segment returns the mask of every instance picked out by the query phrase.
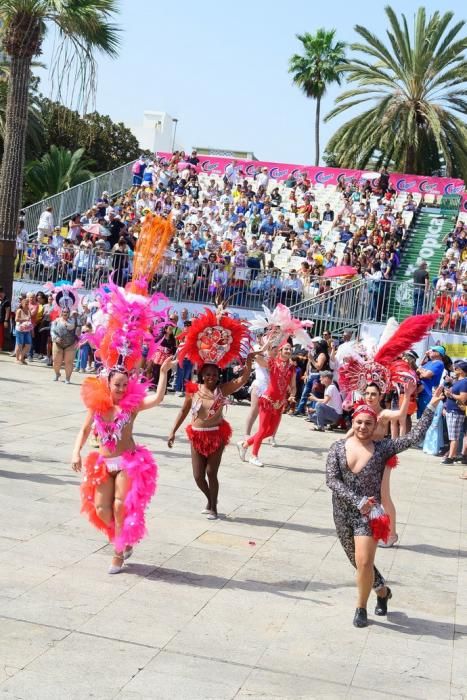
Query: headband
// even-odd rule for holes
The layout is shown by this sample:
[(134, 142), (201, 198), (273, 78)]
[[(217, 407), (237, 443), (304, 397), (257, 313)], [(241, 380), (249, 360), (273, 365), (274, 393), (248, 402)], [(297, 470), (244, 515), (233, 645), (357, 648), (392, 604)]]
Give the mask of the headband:
[(362, 404), (357, 405), (354, 409), (352, 417), (352, 421), (355, 418), (359, 415), (365, 413), (371, 415), (376, 421), (378, 417), (377, 414), (371, 407), (366, 404), (362, 403)]

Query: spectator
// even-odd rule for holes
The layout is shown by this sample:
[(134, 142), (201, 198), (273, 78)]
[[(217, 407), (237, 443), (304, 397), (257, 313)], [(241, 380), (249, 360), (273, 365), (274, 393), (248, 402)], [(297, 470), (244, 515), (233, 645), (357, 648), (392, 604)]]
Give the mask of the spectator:
[(5, 336), (7, 336), (10, 325), (11, 303), (7, 297), (3, 287), (0, 285), (0, 351), (4, 349)]
[(414, 293), (413, 315), (418, 315), (423, 313), (425, 300), (425, 295), (427, 294), (429, 287), (429, 274), (427, 270), (427, 264), (425, 261), (421, 261), (418, 268), (413, 274)]
[(39, 243), (40, 242), (52, 235), (54, 227), (53, 208), (48, 206), (41, 214), (39, 220), (37, 228), (38, 233), (37, 237)]
[(418, 405), (417, 416), (420, 418), (425, 408), (431, 399), (433, 390), (437, 388), (441, 381), (445, 366), (442, 358), (446, 357), (446, 349), (442, 346), (431, 346), (425, 355), (419, 368), (418, 372), (421, 382), (422, 389), (418, 396)]
[(312, 393), (310, 398), (315, 402), (315, 408), (314, 415), (311, 419), (312, 422), (316, 422), (316, 426), (315, 430), (323, 432), (327, 424), (334, 424), (338, 423), (343, 414), (342, 399), (340, 393), (337, 387), (333, 382), (333, 372), (329, 370), (320, 372), (319, 377), (321, 384), (325, 387), (324, 394), (322, 398), (316, 396)]
[(449, 443), (449, 452), (442, 462), (442, 464), (452, 464), (456, 461), (458, 454), (458, 446), (460, 437), (464, 435), (464, 429), (467, 400), (467, 362), (462, 361), (454, 362), (455, 381), (450, 388), (445, 386), (444, 392), (446, 397), (445, 409), (445, 413)]

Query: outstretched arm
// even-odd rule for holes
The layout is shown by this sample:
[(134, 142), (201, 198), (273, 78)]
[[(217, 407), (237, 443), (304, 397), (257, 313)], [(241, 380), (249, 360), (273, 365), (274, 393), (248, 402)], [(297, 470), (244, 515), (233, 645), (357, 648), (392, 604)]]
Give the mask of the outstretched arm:
[(434, 413), (438, 404), (442, 399), (443, 391), (443, 387), (441, 386), (436, 389), (430, 402), (424, 411), (420, 419), (415, 426), (407, 435), (393, 439), (388, 438), (378, 443), (379, 447), (383, 451), (384, 459), (386, 460), (394, 455), (406, 450), (411, 447), (417, 445), (425, 436), (432, 421)]
[(138, 411), (146, 410), (154, 407), (160, 404), (163, 400), (166, 392), (167, 380), (169, 370), (175, 368), (178, 362), (171, 356), (165, 360), (161, 367), (159, 380), (156, 393), (152, 396), (144, 398), (138, 408)]
[(84, 423), (77, 436), (74, 447), (71, 461), (73, 471), (80, 471), (82, 466), (81, 454), (81, 450), (85, 444), (90, 434), (92, 427), (93, 415), (91, 411), (88, 411)]
[(192, 404), (192, 395), (188, 394), (186, 397), (183, 405), (176, 418), (175, 423), (171, 432), (168, 438), (168, 447), (170, 448), (174, 445), (175, 437), (176, 433), (185, 420), (191, 408)]
[(249, 353), (246, 360), (245, 366), (241, 375), (237, 378), (229, 382), (224, 383), (221, 387), (222, 394), (225, 396), (232, 394), (239, 390), (248, 380), (251, 374), (252, 370), (252, 364), (255, 357), (259, 351), (257, 352)]

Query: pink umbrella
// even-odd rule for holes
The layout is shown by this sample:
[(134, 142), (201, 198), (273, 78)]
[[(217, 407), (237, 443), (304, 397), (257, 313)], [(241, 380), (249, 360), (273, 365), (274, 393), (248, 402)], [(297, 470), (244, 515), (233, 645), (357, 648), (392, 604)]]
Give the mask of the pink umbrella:
[(324, 273), (324, 278), (330, 278), (348, 276), (353, 276), (358, 274), (358, 270), (351, 266), (345, 265), (335, 266), (336, 267), (327, 268)]
[(190, 163), (185, 161), (182, 161), (178, 163), (177, 167), (179, 171), (181, 171), (187, 168), (191, 169), (196, 172), (198, 173), (200, 169), (199, 166), (196, 166)]

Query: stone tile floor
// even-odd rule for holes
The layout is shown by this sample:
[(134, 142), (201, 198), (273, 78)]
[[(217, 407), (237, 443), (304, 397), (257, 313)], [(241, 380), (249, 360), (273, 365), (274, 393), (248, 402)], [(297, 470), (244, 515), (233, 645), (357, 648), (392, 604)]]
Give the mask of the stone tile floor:
[[(148, 512), (149, 537), (139, 546), (125, 572), (112, 578), (106, 573), (111, 549), (79, 514), (78, 478), (69, 467), (71, 447), (84, 414), (79, 398), (80, 376), (76, 375), (71, 386), (53, 383), (51, 371), (42, 366), (20, 367), (7, 355), (0, 355), (0, 700), (145, 699), (368, 698), (467, 698), (467, 482), (459, 481), (460, 467), (442, 467), (438, 460), (413, 449), (405, 454), (391, 481), (398, 512), (399, 547), (378, 551), (378, 565), (390, 581), (394, 594), (388, 619), (373, 617), (367, 630), (353, 629), (354, 575), (335, 537), (324, 473), (327, 448), (338, 435), (313, 433), (301, 419), (284, 416), (276, 448), (265, 445), (261, 454), (267, 466), (262, 470), (239, 462), (235, 445), (227, 447), (221, 470), (220, 521), (210, 523), (200, 513), (204, 503), (192, 480), (187, 439), (181, 431), (172, 452), (164, 442), (182, 400), (169, 394), (164, 405), (137, 418), (137, 439), (155, 450), (160, 466), (159, 491)], [(247, 408), (235, 405), (227, 411), (239, 440)]]

